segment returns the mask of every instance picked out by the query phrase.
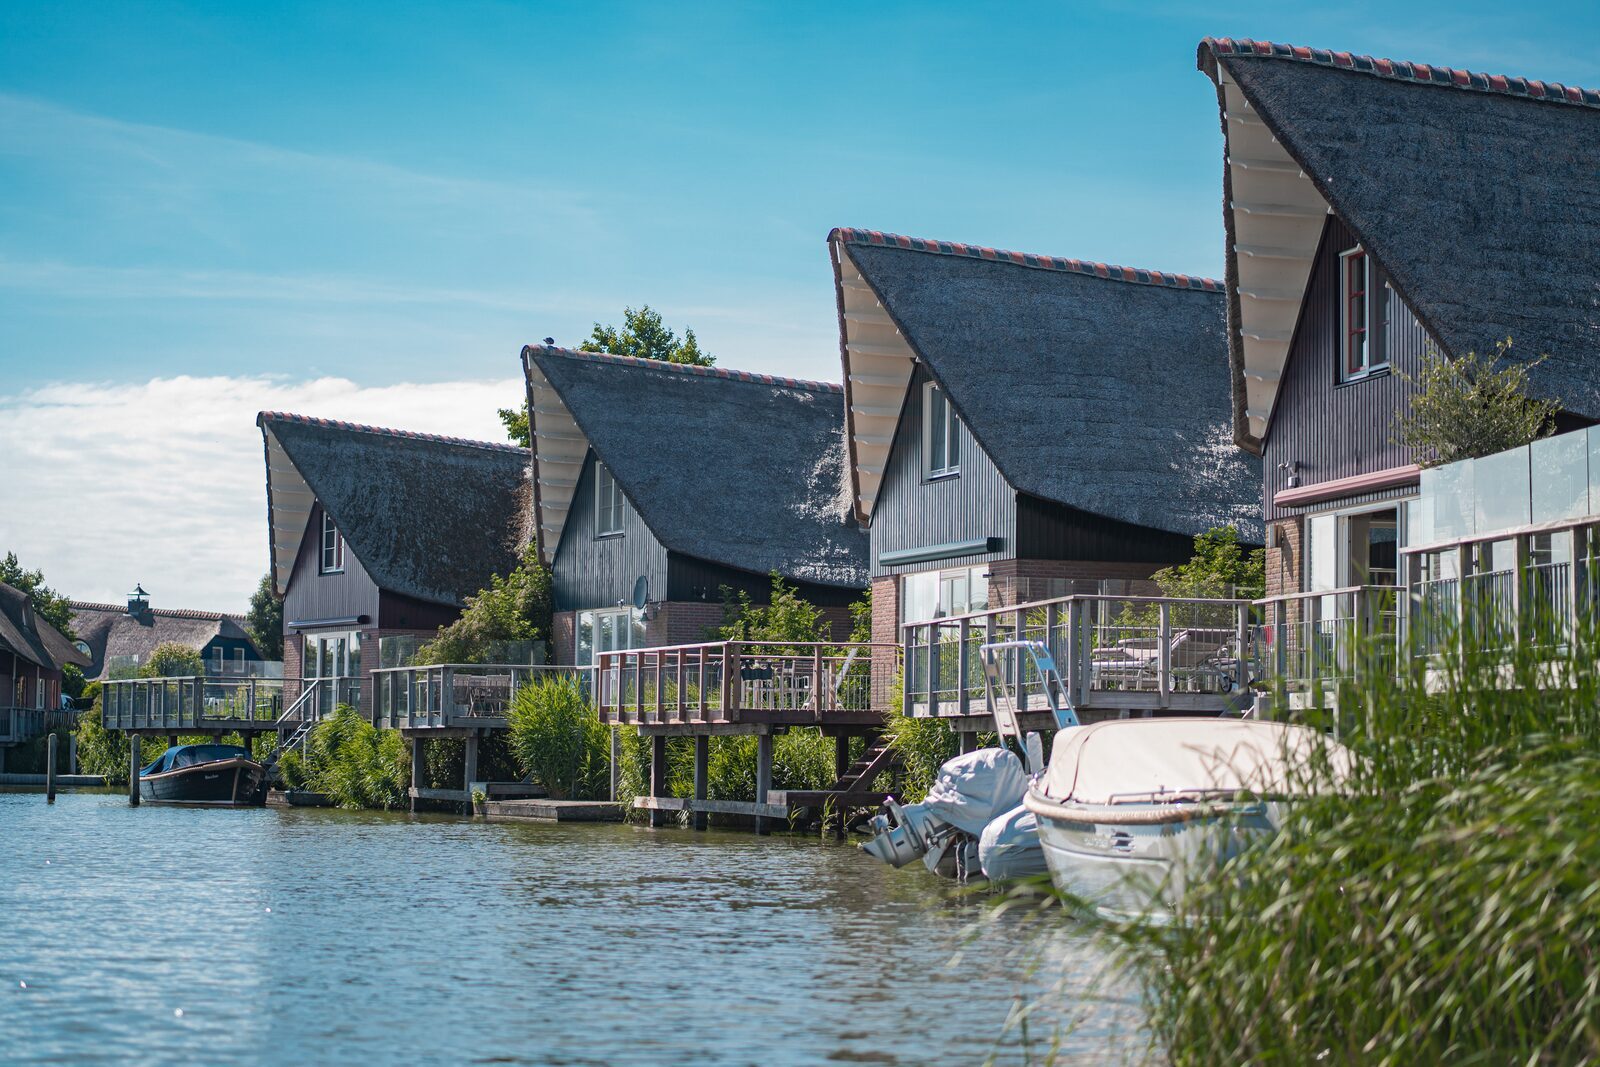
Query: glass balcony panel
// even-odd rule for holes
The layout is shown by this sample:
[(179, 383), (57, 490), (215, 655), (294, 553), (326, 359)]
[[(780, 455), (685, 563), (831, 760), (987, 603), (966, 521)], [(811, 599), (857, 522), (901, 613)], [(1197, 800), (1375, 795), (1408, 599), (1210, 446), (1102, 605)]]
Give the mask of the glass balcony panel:
[(1432, 536), (1435, 542), (1471, 536), (1476, 530), (1475, 470), (1473, 461), (1463, 461), (1423, 471), (1421, 508), (1430, 512)]
[(1591, 513), (1589, 487), (1591, 443), (1588, 430), (1541, 439), (1530, 444), (1532, 511), (1532, 522), (1536, 524), (1583, 517)]
[(1480, 535), (1529, 525), (1531, 517), (1530, 450), (1525, 446), (1473, 460), (1473, 477), (1476, 501), (1476, 533)]

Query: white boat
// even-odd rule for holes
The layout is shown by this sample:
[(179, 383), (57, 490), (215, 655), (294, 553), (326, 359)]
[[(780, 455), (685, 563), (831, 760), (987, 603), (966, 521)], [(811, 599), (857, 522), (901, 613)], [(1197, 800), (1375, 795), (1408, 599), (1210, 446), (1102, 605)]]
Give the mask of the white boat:
[[(1056, 888), (1105, 916), (1160, 919), (1194, 878), (1203, 878), (1250, 843), (1275, 833), (1287, 802), (1338, 782), (1348, 770), (1348, 752), (1308, 727), (1258, 721), (1170, 718), (1108, 721), (1061, 731), (1055, 738), (1047, 771), (1031, 783), (1023, 805), (1036, 817), (1045, 860)], [(1324, 765), (1314, 758), (1320, 750), (1329, 755)]]

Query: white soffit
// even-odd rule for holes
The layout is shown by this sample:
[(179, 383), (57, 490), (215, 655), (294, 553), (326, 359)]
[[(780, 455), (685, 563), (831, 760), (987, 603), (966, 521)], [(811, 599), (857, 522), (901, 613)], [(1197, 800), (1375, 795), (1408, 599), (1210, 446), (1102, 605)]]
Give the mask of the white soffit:
[(850, 257), (844, 243), (835, 240), (834, 253), (838, 263), (843, 311), (844, 370), (848, 402), (846, 416), (851, 449), (854, 504), (858, 518), (871, 520), (916, 359), (913, 352)]
[(285, 593), (305, 535), (307, 523), (315, 502), (313, 493), (282, 447), (269, 423), (264, 426), (267, 448), (267, 469), (271, 524), (271, 550), (274, 581), (280, 596)]
[(589, 448), (587, 440), (556, 391), (544, 376), (536, 361), (528, 360), (533, 407), (530, 411), (536, 491), (536, 517), (541, 558), (547, 565), (551, 564), (569, 513), (580, 473)]
[(1226, 207), (1231, 216), (1236, 272), (1249, 435), (1257, 439), (1264, 437), (1277, 392), (1329, 205), (1257, 115), (1224, 68), (1218, 65), (1217, 76), (1223, 91), (1232, 199)]

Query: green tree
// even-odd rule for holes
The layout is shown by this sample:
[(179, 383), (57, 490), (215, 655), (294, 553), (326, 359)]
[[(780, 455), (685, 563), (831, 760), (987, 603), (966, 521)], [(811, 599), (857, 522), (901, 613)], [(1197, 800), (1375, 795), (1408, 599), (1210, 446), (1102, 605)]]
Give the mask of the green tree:
[(504, 426), (509, 440), (525, 448), (531, 448), (532, 444), (528, 408), (525, 400), (520, 409), (498, 409), (498, 415)]
[(1513, 345), (1510, 338), (1497, 344), (1492, 356), (1469, 352), (1453, 360), (1430, 346), (1415, 377), (1400, 375), (1415, 388), (1408, 411), (1396, 416), (1395, 442), (1412, 450), (1421, 466), (1434, 466), (1520, 447), (1551, 432), (1561, 405), (1529, 395), (1528, 372), (1548, 356), (1525, 363), (1500, 366)]
[(716, 360), (700, 348), (693, 330), (687, 328), (681, 342), (673, 330), (665, 326), (660, 314), (647, 305), (642, 305), (639, 309), (625, 308), (622, 328), (595, 323), (591, 335), (580, 347), (584, 350), (687, 365), (712, 366)]
[(205, 674), (204, 662), (198, 650), (177, 642), (167, 642), (159, 645), (153, 650), (148, 660), (140, 667), (139, 676), (149, 678), (201, 677)]
[(0, 565), (0, 581), (19, 589), (29, 598), (38, 617), (43, 618), (70, 639), (76, 636), (72, 628), (72, 613), (68, 598), (56, 592), (45, 584), (42, 572), (37, 569), (24, 571), (15, 553), (8, 552)]
[(246, 631), (265, 659), (272, 661), (283, 659), (283, 600), (276, 594), (270, 572), (261, 578), (256, 591), (252, 596), (246, 619)]
[(756, 642), (771, 645), (822, 642), (829, 640), (829, 626), (820, 609), (800, 596), (796, 588), (788, 584), (777, 574), (772, 573), (770, 603), (763, 605), (753, 604), (748, 592), (723, 586), (724, 622), (715, 629), (714, 639)]
[(1208, 530), (1194, 539), (1194, 553), (1189, 561), (1157, 571), (1153, 576), (1165, 596), (1193, 598), (1224, 598), (1238, 595), (1251, 596), (1261, 595), (1265, 585), (1265, 553), (1263, 549), (1246, 550), (1240, 543), (1237, 529), (1231, 525)]
[(490, 586), (469, 598), (460, 618), (439, 630), (437, 636), (418, 650), (417, 663), (472, 663), (489, 661), (498, 642), (549, 641), (552, 608), (550, 571), (538, 560), (535, 549), (530, 545), (519, 565), (506, 577), (492, 576)]

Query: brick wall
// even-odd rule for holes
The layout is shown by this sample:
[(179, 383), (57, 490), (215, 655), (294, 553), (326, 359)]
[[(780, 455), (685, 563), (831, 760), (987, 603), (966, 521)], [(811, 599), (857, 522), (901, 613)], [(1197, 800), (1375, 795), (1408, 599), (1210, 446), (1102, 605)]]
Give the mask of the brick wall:
[(1294, 518), (1273, 523), (1277, 544), (1267, 550), (1266, 577), (1266, 595), (1273, 596), (1297, 592), (1301, 589), (1302, 544), (1303, 519)]
[(899, 630), (899, 584), (896, 576), (885, 576), (871, 580), (872, 603), (871, 622), (871, 637), (874, 642), (898, 643), (900, 639)]
[(651, 645), (673, 645), (701, 643), (714, 639), (708, 632), (721, 625), (724, 617), (723, 606), (720, 602), (686, 601), (682, 602), (667, 602), (656, 606), (653, 617), (646, 623), (647, 642)]
[(552, 621), (550, 660), (552, 664), (569, 666), (574, 664), (576, 653), (576, 612), (555, 612)]

